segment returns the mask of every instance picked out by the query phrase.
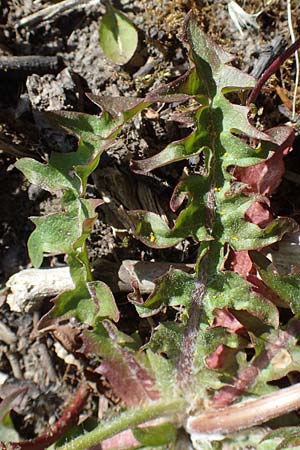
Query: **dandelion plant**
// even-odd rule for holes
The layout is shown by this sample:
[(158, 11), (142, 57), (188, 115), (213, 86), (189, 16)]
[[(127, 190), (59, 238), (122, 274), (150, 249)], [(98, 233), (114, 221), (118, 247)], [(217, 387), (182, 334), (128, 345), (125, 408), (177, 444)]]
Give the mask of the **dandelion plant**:
[[(106, 420), (91, 431), (61, 445), (59, 450), (86, 449), (102, 441), (104, 448), (146, 448), (171, 449), (183, 441), (186, 448), (237, 448), (278, 449), (300, 442), (299, 417), (293, 412), (300, 407), (300, 384), (287, 386), (290, 372), (299, 372), (300, 350), (298, 343), (300, 334), (299, 308), (300, 280), (298, 274), (280, 275), (264, 255), (264, 249), (282, 239), (283, 234), (297, 230), (296, 222), (286, 217), (274, 217), (270, 205), (270, 196), (279, 183), (283, 168), (283, 157), (292, 148), (293, 130), (283, 126), (261, 132), (249, 120), (249, 108), (242, 103), (254, 87), (256, 80), (231, 65), (232, 56), (213, 43), (201, 30), (193, 16), (189, 15), (184, 26), (184, 37), (190, 48), (191, 69), (178, 79), (140, 99), (127, 98), (116, 102), (118, 109), (112, 114), (104, 112), (101, 117), (72, 113), (53, 114), (53, 118), (80, 138), (77, 152), (52, 155), (47, 166), (27, 158), (16, 163), (30, 181), (54, 193), (59, 190), (63, 192), (61, 213), (32, 219), (36, 227), (28, 242), (31, 261), (39, 267), (45, 254), (66, 253), (75, 287), (72, 291), (64, 292), (55, 299), (53, 309), (41, 319), (40, 328), (45, 328), (73, 316), (88, 326), (81, 334), (82, 351), (87, 358), (99, 357), (99, 365), (94, 372), (105, 376), (124, 407), (123, 411)], [(157, 323), (148, 342), (140, 345), (118, 328), (119, 312), (111, 291), (104, 283), (92, 279), (85, 243), (96, 219), (95, 208), (102, 202), (85, 198), (87, 178), (97, 167), (102, 152), (108, 147), (126, 122), (139, 112), (156, 102), (187, 102), (194, 124), (189, 135), (168, 145), (159, 153), (147, 159), (132, 161), (132, 171), (144, 173), (198, 155), (201, 161), (201, 172), (184, 171), (170, 199), (170, 208), (177, 216), (171, 224), (157, 214), (143, 210), (127, 211), (135, 238), (156, 249), (171, 247), (188, 238), (196, 242), (199, 248), (194, 273), (186, 273), (173, 268), (156, 282), (156, 288), (144, 302), (135, 302), (136, 310), (141, 317), (155, 316)], [(268, 422), (282, 415), (286, 415), (281, 427), (275, 421), (272, 433)], [(168, 311), (175, 309), (177, 313), (164, 316), (157, 314), (163, 309)], [(288, 319), (282, 319), (281, 310), (289, 310)], [(105, 107), (105, 97), (94, 101)]]

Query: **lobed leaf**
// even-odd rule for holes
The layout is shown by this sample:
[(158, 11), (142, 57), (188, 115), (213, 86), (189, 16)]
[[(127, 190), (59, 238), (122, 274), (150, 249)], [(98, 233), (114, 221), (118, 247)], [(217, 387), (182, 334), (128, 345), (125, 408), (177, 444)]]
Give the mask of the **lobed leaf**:
[(111, 323), (106, 320), (94, 326), (94, 331), (85, 331), (82, 336), (83, 344), (81, 351), (86, 355), (96, 355), (102, 358), (101, 364), (96, 368), (95, 372), (103, 374), (109, 381), (117, 395), (129, 406), (137, 405), (150, 399), (153, 400), (159, 398), (160, 394), (154, 387), (154, 379), (152, 375), (142, 362), (139, 362), (133, 352), (121, 346), (119, 342), (118, 332)]
[[(67, 154), (53, 154), (46, 165), (27, 159), (18, 163), (20, 168), (31, 180), (52, 192), (63, 189), (62, 213), (33, 219), (36, 228), (29, 240), (29, 250), (33, 263), (39, 267), (45, 253), (67, 253), (75, 288), (56, 297), (54, 307), (40, 322), (44, 327), (73, 316), (92, 327), (82, 333), (82, 351), (86, 357), (100, 359), (96, 372), (106, 377), (115, 393), (129, 407), (162, 399), (183, 397), (193, 402), (192, 408), (205, 409), (208, 403), (216, 408), (225, 407), (244, 395), (259, 395), (278, 389), (273, 381), (299, 371), (300, 355), (298, 321), (290, 322), (285, 329), (280, 328), (278, 308), (262, 295), (268, 290), (290, 304), (294, 313), (299, 314), (299, 276), (294, 274), (285, 277), (260, 268), (260, 287), (247, 281), (258, 277), (249, 250), (259, 250), (281, 239), (285, 232), (296, 230), (297, 226), (290, 218), (272, 218), (267, 197), (283, 174), (283, 156), (288, 153), (294, 135), (282, 127), (265, 132), (257, 130), (248, 120), (249, 108), (230, 102), (227, 93), (240, 93), (253, 87), (255, 80), (230, 65), (233, 58), (209, 40), (199, 28), (194, 17), (188, 16), (184, 32), (190, 44), (193, 69), (167, 86), (147, 95), (146, 99), (111, 100), (101, 118), (83, 114), (67, 113), (51, 116), (79, 137), (78, 151)], [(197, 155), (202, 158), (201, 174), (185, 174), (175, 188), (170, 203), (171, 210), (179, 212), (174, 223), (168, 223), (158, 215), (148, 211), (128, 211), (137, 237), (152, 248), (172, 247), (189, 236), (200, 243), (195, 275), (173, 269), (157, 280), (154, 292), (145, 300), (130, 298), (142, 318), (173, 309), (164, 323), (164, 314), (158, 315), (159, 325), (153, 325), (149, 342), (137, 351), (138, 344), (135, 336), (127, 336), (107, 319), (118, 321), (119, 312), (109, 288), (103, 283), (92, 280), (84, 244), (94, 224), (97, 202), (83, 199), (89, 174), (96, 168), (101, 154), (116, 136), (124, 123), (153, 102), (165, 102), (193, 100), (193, 131), (185, 138), (171, 143), (156, 156), (131, 163), (134, 170), (144, 172)], [(132, 31), (123, 15), (110, 6), (101, 26), (105, 38), (112, 36), (112, 56), (129, 58), (130, 51), (122, 53), (125, 44), (120, 33), (127, 29), (126, 40)], [(163, 446), (175, 439), (174, 426), (167, 424), (157, 427), (132, 430), (143, 446)], [(92, 100), (101, 107), (105, 106), (107, 98), (91, 96)], [(294, 435), (288, 443), (288, 436), (279, 446), (299, 443)], [(256, 448), (271, 448), (266, 440)], [(235, 272), (227, 270), (230, 263)]]
[(158, 313), (164, 306), (179, 307), (182, 309), (182, 307), (187, 308), (190, 306), (192, 293), (194, 288), (194, 282), (195, 284), (194, 276), (187, 273), (171, 267), (169, 271), (160, 279), (156, 280), (156, 286), (154, 290), (142, 305), (137, 303), (135, 305), (137, 311), (141, 317), (147, 317)]
[(65, 210), (64, 213), (51, 214), (43, 217), (33, 217), (31, 219), (36, 226), (28, 241), (28, 245), (29, 255), (34, 266), (39, 267), (42, 263), (44, 254), (53, 254), (70, 253), (75, 249), (83, 245), (85, 240), (90, 233), (97, 217), (94, 209), (101, 201), (95, 202), (92, 200), (79, 199), (79, 198), (70, 193), (65, 195), (62, 200), (62, 204)]
[[(133, 170), (144, 172), (190, 157), (196, 154), (202, 154), (207, 174), (201, 175), (190, 175), (180, 182), (175, 189), (170, 203), (173, 210), (182, 205), (185, 197), (187, 202), (177, 218), (175, 224), (170, 226), (157, 216), (152, 213), (140, 211), (129, 212), (136, 227), (136, 236), (144, 243), (155, 248), (163, 248), (176, 245), (179, 241), (189, 236), (200, 242), (216, 239), (224, 244), (228, 243), (235, 250), (245, 250), (261, 248), (280, 240), (285, 232), (296, 230), (295, 221), (280, 217), (263, 227), (251, 222), (247, 217), (247, 212), (251, 210), (252, 205), (258, 202), (265, 203), (264, 199), (253, 193), (246, 193), (248, 179), (245, 175), (250, 166), (258, 167), (267, 161), (272, 161), (275, 149), (281, 156), (278, 160), (282, 164), (282, 156), (293, 140), (293, 133), (283, 127), (275, 128), (267, 132), (258, 131), (248, 120), (249, 109), (242, 105), (233, 104), (224, 96), (230, 92), (238, 92), (252, 87), (256, 80), (229, 65), (233, 58), (213, 43), (199, 28), (195, 20), (191, 17), (186, 23), (186, 36), (191, 48), (191, 58), (196, 66), (185, 75), (146, 98), (154, 100), (184, 100), (189, 97), (199, 102), (199, 106), (194, 113), (194, 131), (182, 140), (171, 143), (157, 155), (150, 158), (132, 163)], [(245, 137), (254, 139), (256, 143), (253, 147), (246, 143)], [(234, 176), (243, 173), (240, 184), (236, 183)]]
[(300, 277), (298, 273), (285, 275), (280, 275), (269, 270), (259, 269), (260, 276), (267, 286), (269, 287), (281, 298), (287, 302), (296, 316), (300, 315), (300, 299), (299, 295)]
[(237, 274), (233, 272), (222, 272), (215, 276), (213, 280), (208, 285), (207, 292), (204, 303), (205, 305), (205, 311), (209, 319), (212, 320), (214, 316), (214, 312), (216, 308), (222, 308), (226, 307), (235, 310), (245, 310), (269, 326), (277, 328), (279, 324), (278, 310), (271, 302), (252, 291), (251, 286), (248, 282), (244, 280)]
[(109, 318), (117, 322), (119, 319), (119, 312), (112, 293), (109, 288), (105, 283), (98, 281), (90, 281), (90, 276), (84, 254), (79, 250), (70, 252), (68, 259), (68, 263), (70, 267), (70, 273), (75, 286), (72, 290), (63, 292), (53, 300), (54, 304), (53, 308), (40, 320), (39, 325), (40, 329), (46, 328), (56, 323), (71, 317), (75, 317), (82, 322), (95, 327), (97, 323), (105, 318)]

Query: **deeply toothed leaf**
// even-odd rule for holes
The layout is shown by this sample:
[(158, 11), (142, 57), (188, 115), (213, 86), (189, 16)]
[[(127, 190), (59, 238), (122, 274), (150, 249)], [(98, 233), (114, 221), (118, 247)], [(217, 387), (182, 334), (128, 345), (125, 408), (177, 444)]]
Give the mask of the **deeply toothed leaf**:
[(36, 226), (36, 228), (31, 235), (28, 242), (29, 255), (35, 267), (39, 267), (42, 262), (44, 254), (55, 254), (70, 253), (76, 248), (82, 246), (85, 240), (90, 233), (96, 219), (95, 206), (100, 203), (90, 200), (80, 199), (72, 194), (64, 195), (63, 203), (64, 213), (50, 214), (43, 217), (34, 217), (32, 220)]
[[(68, 261), (75, 288), (56, 297), (54, 307), (41, 321), (42, 327), (73, 316), (91, 326), (82, 333), (82, 351), (86, 357), (100, 359), (96, 372), (107, 379), (116, 395), (129, 407), (171, 398), (184, 398), (196, 413), (205, 411), (208, 405), (218, 410), (238, 401), (240, 396), (260, 395), (280, 389), (274, 382), (300, 370), (299, 323), (292, 320), (284, 327), (280, 326), (278, 309), (270, 299), (283, 299), (298, 316), (300, 295), (298, 275), (283, 276), (261, 269), (261, 280), (257, 275), (255, 263), (250, 259), (263, 248), (280, 240), (284, 234), (298, 228), (291, 219), (275, 218), (266, 195), (273, 191), (271, 186), (278, 186), (283, 173), (283, 159), (292, 145), (293, 133), (282, 127), (263, 132), (255, 128), (249, 120), (249, 110), (241, 104), (233, 104), (231, 99), (254, 86), (255, 80), (232, 66), (232, 56), (212, 43), (199, 28), (193, 16), (188, 16), (185, 28), (185, 36), (190, 45), (193, 68), (177, 80), (147, 95), (146, 100), (128, 98), (127, 102), (114, 99), (107, 106), (107, 111), (101, 117), (70, 113), (60, 115), (60, 123), (79, 137), (78, 151), (68, 154), (53, 154), (47, 166), (27, 159), (19, 167), (31, 180), (52, 192), (64, 190), (64, 212), (33, 221), (37, 226), (29, 242), (31, 257), (36, 265), (40, 265), (44, 253), (69, 253)], [(198, 257), (194, 256), (195, 274), (187, 274), (173, 269), (156, 281), (156, 288), (146, 300), (142, 298), (134, 280), (131, 300), (141, 317), (157, 316), (146, 320), (138, 320), (134, 329), (147, 336), (146, 344), (138, 349), (136, 334), (127, 337), (105, 318), (118, 321), (119, 313), (109, 289), (100, 282), (92, 281), (84, 244), (96, 217), (90, 201), (81, 199), (85, 192), (88, 175), (97, 167), (101, 153), (117, 135), (123, 124), (152, 102), (173, 102), (191, 101), (192, 107), (188, 126), (193, 126), (192, 132), (184, 138), (171, 143), (157, 155), (142, 161), (133, 161), (132, 168), (136, 171), (145, 172), (198, 155), (201, 167), (192, 174), (185, 168), (170, 200), (170, 207), (178, 216), (172, 221), (152, 212), (139, 210), (127, 212), (136, 237), (149, 246), (156, 249), (174, 246), (189, 237), (199, 244)], [(140, 440), (146, 445), (161, 445), (159, 433), (138, 430)], [(245, 251), (249, 262), (241, 276), (233, 263), (238, 251)], [(93, 101), (105, 109), (105, 97), (93, 97)], [(270, 172), (253, 181), (252, 176), (267, 168)], [(294, 435), (290, 442), (297, 443), (298, 435)], [(192, 411), (182, 411), (184, 419)], [(264, 447), (255, 438), (258, 449)], [(276, 167), (276, 154), (281, 165)], [(234, 436), (234, 446), (240, 439)], [(51, 227), (53, 236), (46, 234)], [(63, 238), (69, 231), (71, 238)], [(192, 436), (195, 441), (201, 436)]]

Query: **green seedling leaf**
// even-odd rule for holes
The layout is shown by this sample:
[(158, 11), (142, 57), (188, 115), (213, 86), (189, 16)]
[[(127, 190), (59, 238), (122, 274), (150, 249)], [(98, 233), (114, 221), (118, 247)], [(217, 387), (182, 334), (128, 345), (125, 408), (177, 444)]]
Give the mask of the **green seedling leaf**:
[(129, 19), (120, 11), (108, 4), (106, 6), (106, 12), (102, 20), (99, 30), (100, 44), (106, 56), (111, 59), (114, 63), (122, 65), (127, 63), (133, 56), (136, 50), (138, 42), (138, 34), (136, 29)]

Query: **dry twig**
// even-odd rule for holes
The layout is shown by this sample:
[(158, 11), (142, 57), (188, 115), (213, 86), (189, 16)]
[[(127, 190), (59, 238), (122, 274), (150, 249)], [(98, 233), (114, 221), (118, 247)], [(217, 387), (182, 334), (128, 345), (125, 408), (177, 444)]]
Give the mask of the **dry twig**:
[[(292, 109), (292, 120), (296, 119), (295, 118), (296, 110), (296, 105), (297, 93), (299, 81), (299, 58), (298, 51), (296, 51), (295, 54), (295, 61), (296, 71), (295, 82), (293, 98)], [(294, 43), (296, 39), (295, 38), (293, 26), (292, 21), (291, 5), (291, 1), (287, 0), (287, 10), (288, 26), (292, 43)]]
[(101, 0), (89, 0), (91, 1), (83, 0), (64, 0), (58, 3), (52, 4), (28, 16), (21, 19), (16, 25), (17, 29), (18, 28), (35, 25), (44, 21), (52, 19), (61, 14), (65, 14), (73, 11), (82, 9), (98, 4)]

